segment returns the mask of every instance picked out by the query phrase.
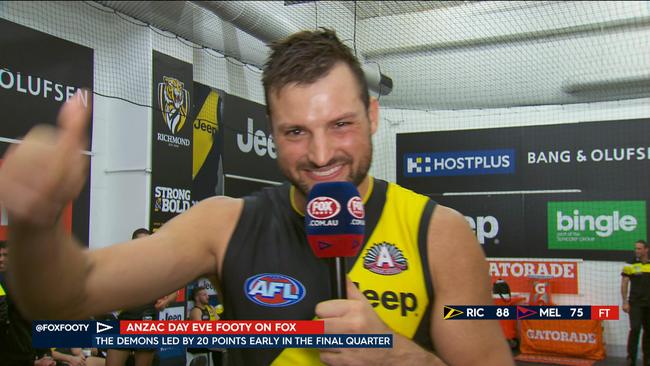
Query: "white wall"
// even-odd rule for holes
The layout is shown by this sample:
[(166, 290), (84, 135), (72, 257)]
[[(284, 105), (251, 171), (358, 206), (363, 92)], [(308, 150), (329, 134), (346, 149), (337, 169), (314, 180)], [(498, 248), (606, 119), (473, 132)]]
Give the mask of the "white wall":
[[(437, 111), (419, 111), (382, 108), (380, 112), (380, 126), (373, 139), (374, 144), (373, 161), (371, 172), (374, 176), (391, 181), (396, 181), (396, 134), (401, 133), (525, 126), (645, 118), (650, 118), (650, 98), (633, 100), (584, 104), (473, 110)], [(553, 300), (559, 304), (594, 305), (621, 305), (620, 286), (620, 274), (623, 263), (619, 262), (593, 261), (585, 261), (580, 264), (579, 290), (581, 295), (575, 296), (563, 295), (555, 296)], [(605, 339), (608, 355), (624, 357), (629, 320), (626, 314), (621, 311), (620, 321), (604, 321)]]

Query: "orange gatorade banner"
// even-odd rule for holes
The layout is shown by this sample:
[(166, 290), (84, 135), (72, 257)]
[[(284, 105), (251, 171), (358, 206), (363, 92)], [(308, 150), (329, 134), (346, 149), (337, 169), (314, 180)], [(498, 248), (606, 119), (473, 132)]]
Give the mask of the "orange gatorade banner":
[(520, 349), (522, 354), (529, 354), (559, 356), (566, 356), (596, 360), (603, 360), (606, 354), (604, 346), (602, 325), (600, 320), (522, 320), (520, 324)]
[(561, 260), (545, 259), (543, 260), (527, 259), (488, 258), (490, 275), (493, 283), (498, 279), (504, 279), (509, 285), (511, 292), (520, 293), (529, 293), (531, 289), (531, 281), (535, 278), (549, 278), (552, 294), (578, 294), (579, 290), (578, 286), (579, 266), (580, 260), (575, 260), (565, 259)]

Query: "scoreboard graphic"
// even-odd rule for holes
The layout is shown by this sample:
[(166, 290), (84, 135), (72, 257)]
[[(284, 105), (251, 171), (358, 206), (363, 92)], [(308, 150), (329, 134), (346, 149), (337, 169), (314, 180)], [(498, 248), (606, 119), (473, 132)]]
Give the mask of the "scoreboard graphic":
[(445, 305), (443, 312), (443, 318), (446, 320), (468, 320), (487, 319), (510, 320), (528, 319), (531, 320), (619, 320), (619, 306), (601, 306), (581, 305), (559, 306), (468, 306)]

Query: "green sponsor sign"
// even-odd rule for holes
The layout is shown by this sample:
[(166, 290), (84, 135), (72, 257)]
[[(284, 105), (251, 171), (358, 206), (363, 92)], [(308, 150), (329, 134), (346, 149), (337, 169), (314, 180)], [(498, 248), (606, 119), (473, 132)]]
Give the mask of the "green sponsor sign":
[(632, 250), (634, 242), (640, 239), (646, 240), (646, 201), (582, 201), (578, 202), (547, 202), (548, 244), (548, 249), (611, 250)]

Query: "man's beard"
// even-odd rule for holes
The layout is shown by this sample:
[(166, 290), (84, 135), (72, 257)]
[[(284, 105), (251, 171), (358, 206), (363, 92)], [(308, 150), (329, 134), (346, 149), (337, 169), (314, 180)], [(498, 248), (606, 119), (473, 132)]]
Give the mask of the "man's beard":
[[(360, 157), (359, 165), (357, 169), (351, 171), (345, 180), (351, 182), (357, 187), (361, 184), (366, 177), (370, 167), (372, 155), (372, 143), (369, 144), (368, 152), (364, 155)], [(280, 165), (281, 170), (285, 176), (297, 190), (301, 192), (306, 198), (311, 188), (306, 182), (305, 182), (292, 176), (289, 171), (289, 170)], [(325, 166), (338, 164), (339, 163), (352, 165), (350, 163), (352, 159), (344, 158), (335, 158)], [(296, 168), (297, 172), (304, 169), (314, 169), (319, 168), (308, 162), (304, 163), (299, 163)]]

